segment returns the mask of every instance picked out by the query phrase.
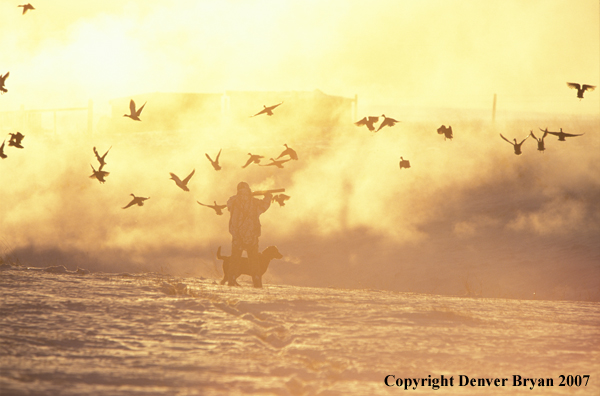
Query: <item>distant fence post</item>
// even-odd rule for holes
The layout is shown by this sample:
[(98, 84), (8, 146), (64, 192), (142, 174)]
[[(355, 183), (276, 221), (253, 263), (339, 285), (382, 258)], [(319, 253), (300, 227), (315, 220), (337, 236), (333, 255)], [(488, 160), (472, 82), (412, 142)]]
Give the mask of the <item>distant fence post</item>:
[(228, 116), (230, 112), (230, 98), (227, 94), (227, 90), (226, 92), (225, 90), (221, 98), (221, 115), (224, 117)]
[(496, 114), (496, 110), (497, 96), (495, 93), (493, 99), (492, 117), (492, 123), (495, 123)]
[(19, 129), (22, 130), (24, 129), (25, 121), (25, 106), (22, 104), (20, 107), (20, 124)]
[(87, 125), (88, 135), (91, 136), (93, 135), (93, 103), (92, 99), (89, 99), (88, 104), (88, 114)]

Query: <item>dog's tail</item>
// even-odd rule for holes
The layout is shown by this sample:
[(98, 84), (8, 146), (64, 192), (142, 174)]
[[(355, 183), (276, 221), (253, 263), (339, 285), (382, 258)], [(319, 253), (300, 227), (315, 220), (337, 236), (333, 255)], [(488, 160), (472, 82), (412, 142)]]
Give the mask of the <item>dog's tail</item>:
[(221, 255), (221, 246), (219, 246), (217, 250), (217, 251), (216, 255), (218, 259), (222, 260), (226, 257), (222, 256)]

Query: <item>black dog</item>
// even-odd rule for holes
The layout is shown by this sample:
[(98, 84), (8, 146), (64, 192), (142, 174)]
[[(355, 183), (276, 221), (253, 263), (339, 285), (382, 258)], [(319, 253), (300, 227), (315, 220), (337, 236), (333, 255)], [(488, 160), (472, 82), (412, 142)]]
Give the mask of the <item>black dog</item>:
[[(253, 277), (254, 287), (262, 287), (262, 276), (267, 270), (271, 260), (274, 259), (281, 259), (283, 256), (278, 250), (276, 246), (269, 246), (258, 255), (258, 273), (251, 271), (249, 261), (247, 257), (240, 258), (240, 264), (237, 269), (236, 273), (231, 273), (232, 269), (231, 256), (221, 256), (221, 247), (218, 248), (217, 253), (217, 258), (223, 261), (223, 268), (224, 276), (220, 283), (222, 285), (229, 280), (229, 285), (239, 286), (236, 280), (240, 275), (245, 274)], [(255, 275), (257, 278), (256, 282), (254, 279)]]

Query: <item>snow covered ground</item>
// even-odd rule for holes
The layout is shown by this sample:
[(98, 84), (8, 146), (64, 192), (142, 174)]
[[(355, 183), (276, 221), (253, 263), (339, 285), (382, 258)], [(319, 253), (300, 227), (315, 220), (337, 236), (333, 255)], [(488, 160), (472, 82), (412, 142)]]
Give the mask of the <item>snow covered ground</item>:
[[(213, 279), (175, 278), (162, 274), (56, 273), (5, 265), (0, 272), (0, 395), (391, 395), (416, 392), (421, 394), (600, 395), (600, 304), (595, 302), (477, 299), (384, 291), (302, 287), (266, 284), (264, 289), (253, 289), (248, 279), (240, 279), (241, 289), (218, 285)], [(492, 379), (491, 386), (461, 386), (466, 379)], [(514, 386), (514, 377), (536, 378), (534, 385)], [(454, 381), (437, 390), (431, 380), (443, 377)], [(505, 386), (494, 386), (494, 378), (506, 378)], [(584, 375), (581, 386), (571, 383)], [(411, 379), (411, 386), (405, 391), (406, 379)], [(416, 387), (413, 380), (424, 378)], [(546, 386), (540, 387), (540, 377)]]

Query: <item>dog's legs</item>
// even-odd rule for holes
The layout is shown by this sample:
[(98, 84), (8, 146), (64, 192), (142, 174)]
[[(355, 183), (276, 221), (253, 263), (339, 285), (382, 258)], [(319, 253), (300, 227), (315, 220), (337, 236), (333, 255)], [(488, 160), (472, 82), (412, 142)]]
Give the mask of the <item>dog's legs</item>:
[(241, 262), (240, 258), (236, 257), (234, 258), (232, 254), (229, 269), (227, 276), (228, 278), (227, 282), (229, 286), (239, 286), (239, 285), (236, 280), (237, 276), (239, 273), (241, 265), (240, 260)]
[(236, 279), (240, 272), (241, 268), (241, 263), (240, 263), (243, 250), (242, 245), (235, 239), (232, 243), (232, 251), (230, 259), (229, 268), (227, 275), (227, 282), (229, 286), (239, 286)]
[(248, 250), (248, 260), (250, 273), (252, 277), (253, 285), (256, 288), (262, 288), (262, 282), (260, 272), (260, 256), (258, 250), (258, 244), (256, 244), (251, 246)]

